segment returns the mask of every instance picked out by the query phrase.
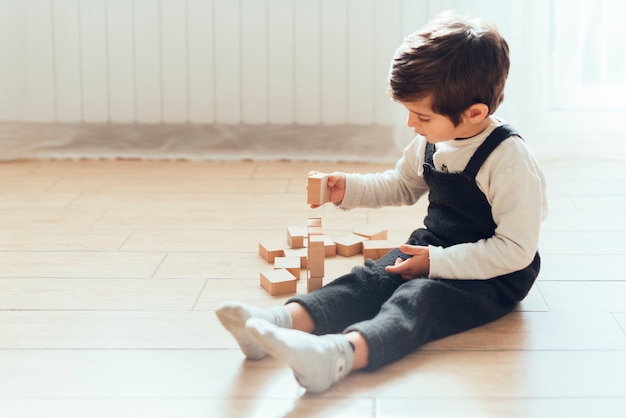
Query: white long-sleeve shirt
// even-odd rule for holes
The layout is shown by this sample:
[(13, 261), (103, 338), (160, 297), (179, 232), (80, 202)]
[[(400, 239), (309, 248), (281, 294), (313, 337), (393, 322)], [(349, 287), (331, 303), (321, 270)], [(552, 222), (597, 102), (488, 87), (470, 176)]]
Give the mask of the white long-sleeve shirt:
[[(476, 175), (477, 185), (485, 195), (492, 209), (492, 216), (496, 226), (495, 235), (477, 242), (454, 245), (446, 248), (429, 246), (430, 258), (430, 277), (452, 279), (487, 279), (520, 270), (530, 264), (538, 248), (540, 224), (547, 215), (546, 184), (541, 169), (524, 141), (515, 135), (504, 140), (488, 157)], [(423, 178), (423, 168), (426, 140), (418, 135), (404, 150), (403, 155), (394, 168), (381, 173), (359, 174), (346, 174), (346, 185), (345, 196), (339, 207), (346, 210), (358, 207), (376, 208), (384, 206), (413, 205), (429, 189)], [(437, 143), (433, 158), (435, 167), (439, 171), (461, 172), (480, 145), (495, 128), (504, 122), (499, 120), (481, 133), (471, 138)]]

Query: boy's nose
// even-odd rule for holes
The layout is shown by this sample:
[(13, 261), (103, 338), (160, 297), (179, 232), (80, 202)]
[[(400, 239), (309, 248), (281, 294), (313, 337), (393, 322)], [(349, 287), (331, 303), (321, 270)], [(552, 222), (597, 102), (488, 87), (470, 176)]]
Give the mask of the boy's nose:
[(422, 134), (421, 129), (421, 124), (416, 116), (409, 114), (409, 115), (407, 119), (407, 126), (413, 129), (416, 133), (421, 134)]

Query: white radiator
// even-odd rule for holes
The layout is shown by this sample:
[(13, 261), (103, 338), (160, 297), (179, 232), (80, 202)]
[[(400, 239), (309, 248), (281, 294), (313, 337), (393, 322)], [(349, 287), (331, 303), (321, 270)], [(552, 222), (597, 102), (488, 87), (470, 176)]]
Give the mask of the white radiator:
[(88, 122), (143, 123), (356, 125), (393, 125), (395, 106), (387, 95), (387, 75), (390, 58), (406, 32), (419, 26), (425, 18), (415, 1), (404, 0), (5, 0), (0, 0), (0, 121), (78, 123)]

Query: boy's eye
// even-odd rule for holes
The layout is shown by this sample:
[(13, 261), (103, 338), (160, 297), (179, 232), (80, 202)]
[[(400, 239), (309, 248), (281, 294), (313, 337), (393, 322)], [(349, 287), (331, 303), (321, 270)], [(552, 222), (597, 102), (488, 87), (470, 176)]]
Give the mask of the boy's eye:
[(420, 123), (425, 123), (429, 121), (429, 119), (425, 119), (421, 117), (418, 116), (418, 119)]

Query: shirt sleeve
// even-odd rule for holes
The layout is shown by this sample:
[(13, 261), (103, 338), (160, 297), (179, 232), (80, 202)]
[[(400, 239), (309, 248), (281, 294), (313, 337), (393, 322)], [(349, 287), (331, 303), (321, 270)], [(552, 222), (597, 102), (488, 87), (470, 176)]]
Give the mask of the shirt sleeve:
[(344, 197), (338, 208), (346, 210), (359, 207), (364, 208), (378, 208), (386, 206), (412, 205), (429, 189), (421, 176), (421, 170), (420, 155), (423, 155), (424, 142), (421, 137), (417, 137), (405, 149), (402, 156), (396, 164), (395, 168), (379, 173), (360, 174), (356, 173), (346, 173), (346, 188)]
[(430, 246), (430, 277), (452, 279), (488, 279), (523, 269), (530, 264), (538, 248), (540, 224), (547, 214), (547, 207), (545, 195), (545, 180), (541, 170), (522, 141), (517, 138), (512, 138), (504, 142), (490, 155), (481, 168), (477, 176), (477, 184), (485, 194), (492, 208), (492, 216), (497, 227), (493, 236), (474, 243), (464, 243), (445, 248)]

